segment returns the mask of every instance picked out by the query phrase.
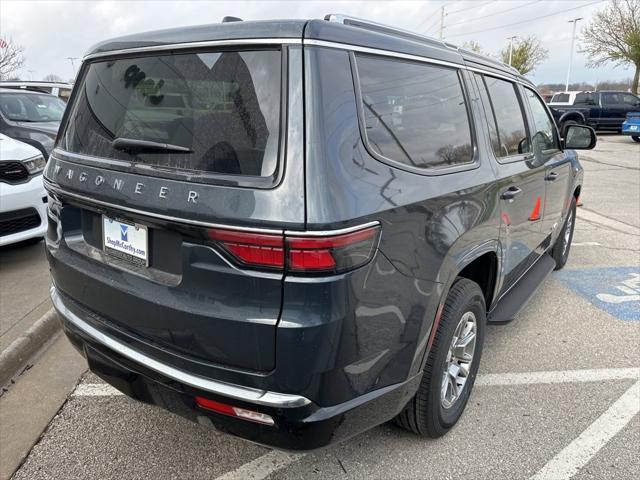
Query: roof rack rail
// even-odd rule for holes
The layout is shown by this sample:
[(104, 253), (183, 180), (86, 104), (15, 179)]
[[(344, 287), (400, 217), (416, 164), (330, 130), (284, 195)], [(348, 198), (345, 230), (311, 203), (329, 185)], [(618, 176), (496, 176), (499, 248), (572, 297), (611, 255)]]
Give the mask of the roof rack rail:
[(339, 23), (347, 25), (384, 33), (393, 33), (408, 38), (424, 42), (428, 42), (446, 48), (456, 48), (438, 39), (410, 31), (356, 17), (354, 17), (342, 14), (327, 14), (324, 18), (326, 21)]

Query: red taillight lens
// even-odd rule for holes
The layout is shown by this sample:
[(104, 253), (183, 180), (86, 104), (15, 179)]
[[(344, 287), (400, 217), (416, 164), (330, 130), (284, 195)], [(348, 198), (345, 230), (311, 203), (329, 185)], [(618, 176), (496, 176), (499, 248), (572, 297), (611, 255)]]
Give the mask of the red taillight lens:
[(287, 270), (294, 272), (316, 272), (339, 273), (356, 268), (368, 262), (374, 255), (380, 228), (378, 225), (344, 234), (320, 237), (296, 236), (286, 237), (287, 250)]
[(353, 269), (365, 264), (373, 257), (379, 236), (380, 226), (375, 225), (355, 231), (336, 235), (317, 236), (310, 234), (291, 235), (254, 233), (235, 230), (216, 229), (208, 230), (208, 237), (218, 243), (234, 261), (248, 267), (282, 270), (286, 267), (287, 272), (298, 273), (339, 273)]
[(239, 418), (250, 421), (267, 425), (274, 425), (275, 422), (271, 416), (263, 413), (234, 406), (202, 397), (196, 395), (195, 400), (197, 405), (202, 408), (226, 415)]
[(231, 230), (214, 229), (208, 231), (209, 238), (216, 241), (235, 259), (243, 264), (256, 267), (264, 267), (276, 269), (280, 269), (284, 268), (284, 239), (282, 235), (276, 234), (261, 234)]

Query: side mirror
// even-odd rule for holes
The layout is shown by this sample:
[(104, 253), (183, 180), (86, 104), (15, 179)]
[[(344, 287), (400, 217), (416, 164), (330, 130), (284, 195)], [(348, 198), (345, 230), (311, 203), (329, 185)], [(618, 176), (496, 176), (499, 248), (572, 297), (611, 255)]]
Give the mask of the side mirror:
[(596, 145), (597, 141), (597, 137), (593, 128), (583, 125), (570, 125), (566, 127), (564, 134), (564, 148), (568, 149), (585, 150), (593, 149)]

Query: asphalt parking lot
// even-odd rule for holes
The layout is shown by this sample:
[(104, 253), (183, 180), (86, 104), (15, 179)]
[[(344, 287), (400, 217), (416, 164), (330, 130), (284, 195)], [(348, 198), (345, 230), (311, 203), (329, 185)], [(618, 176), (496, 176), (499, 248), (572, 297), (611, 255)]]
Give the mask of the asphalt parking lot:
[(518, 318), (509, 324), (488, 328), (478, 380), (466, 411), (458, 425), (446, 436), (437, 440), (420, 439), (388, 423), (335, 446), (308, 454), (291, 454), (274, 451), (233, 438), (152, 407), (128, 399), (91, 374), (85, 374), (13, 478), (17, 480), (30, 479), (124, 478), (257, 479), (422, 479), (426, 478), (557, 479), (640, 479), (640, 259), (640, 146), (627, 137), (601, 136), (596, 150), (580, 155), (585, 169), (585, 181), (569, 264), (549, 278)]

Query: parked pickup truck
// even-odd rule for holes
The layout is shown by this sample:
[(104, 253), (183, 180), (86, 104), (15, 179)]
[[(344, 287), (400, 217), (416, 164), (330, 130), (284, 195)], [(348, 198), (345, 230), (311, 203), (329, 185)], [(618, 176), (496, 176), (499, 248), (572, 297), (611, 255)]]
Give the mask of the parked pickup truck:
[(637, 111), (640, 106), (640, 97), (631, 93), (615, 91), (601, 91), (597, 92), (582, 92), (577, 94), (572, 105), (557, 107), (550, 105), (551, 110), (558, 126), (563, 134), (568, 125), (573, 125), (577, 124), (590, 126), (597, 130), (607, 130), (620, 132), (628, 112)]

